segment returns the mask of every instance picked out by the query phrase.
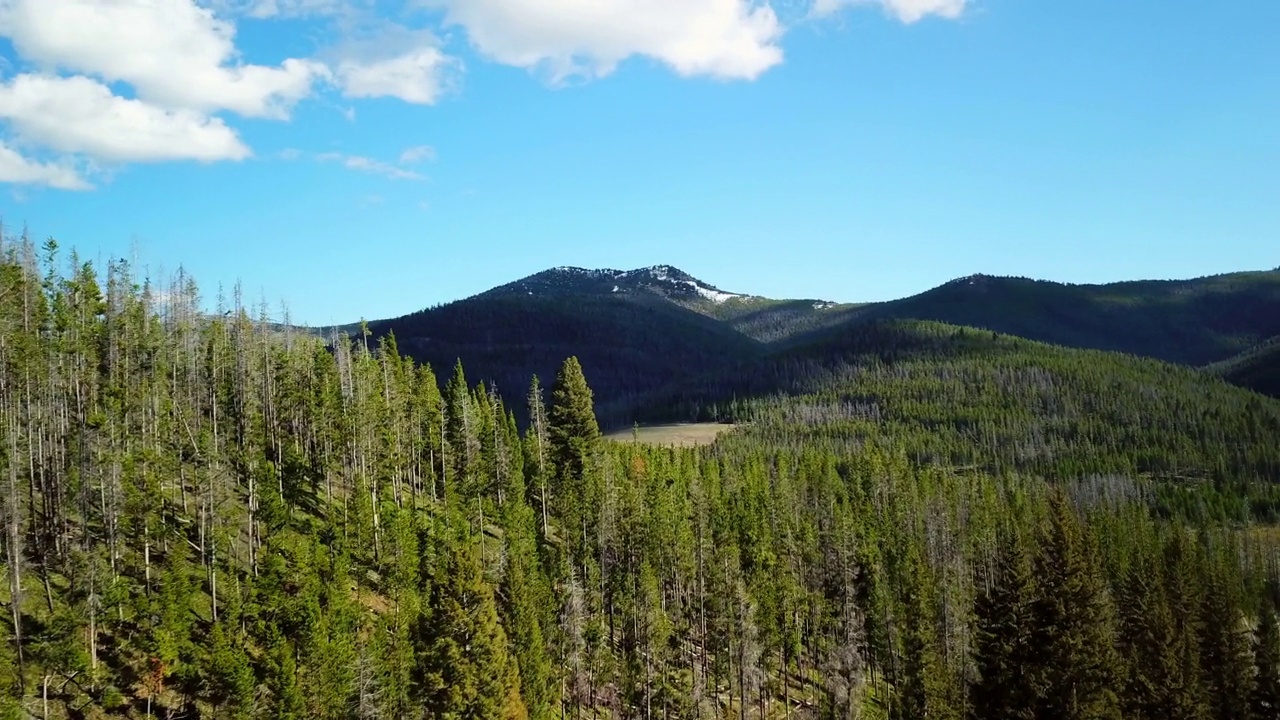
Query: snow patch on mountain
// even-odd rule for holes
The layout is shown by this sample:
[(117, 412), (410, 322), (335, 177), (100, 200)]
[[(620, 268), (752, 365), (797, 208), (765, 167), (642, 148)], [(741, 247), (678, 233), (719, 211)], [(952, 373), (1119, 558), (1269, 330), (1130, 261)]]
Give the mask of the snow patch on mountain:
[(694, 288), (699, 295), (715, 303), (719, 304), (731, 299), (736, 298), (744, 297), (743, 295), (719, 291), (702, 285), (696, 281), (682, 281)]
[(490, 291), (494, 293), (513, 292), (543, 295), (594, 293), (621, 296), (647, 292), (661, 295), (678, 302), (697, 302), (708, 301), (715, 304), (722, 304), (733, 299), (744, 299), (752, 296), (724, 291), (706, 283), (671, 265), (654, 265), (647, 267), (623, 271), (609, 268), (591, 269), (573, 266), (559, 266)]

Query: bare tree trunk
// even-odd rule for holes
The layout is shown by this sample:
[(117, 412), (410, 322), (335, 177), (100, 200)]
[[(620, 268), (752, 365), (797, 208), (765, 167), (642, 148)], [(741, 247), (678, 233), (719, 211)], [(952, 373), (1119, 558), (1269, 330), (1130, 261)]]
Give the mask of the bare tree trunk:
[(18, 492), (18, 478), (17, 469), (14, 459), (17, 454), (16, 429), (11, 421), (8, 428), (9, 442), (9, 502), (7, 522), (10, 575), (11, 584), (10, 604), (14, 634), (14, 639), (19, 667), (19, 686), (24, 689), (25, 679), (25, 661), (21, 617), (21, 608), (23, 597), (21, 571), (23, 557), (21, 523), (21, 503)]
[(91, 558), (89, 597), (88, 596), (89, 622), (88, 630), (90, 651), (91, 669), (96, 671), (98, 666), (98, 657), (97, 636), (96, 617), (98, 600), (96, 593), (96, 564)]

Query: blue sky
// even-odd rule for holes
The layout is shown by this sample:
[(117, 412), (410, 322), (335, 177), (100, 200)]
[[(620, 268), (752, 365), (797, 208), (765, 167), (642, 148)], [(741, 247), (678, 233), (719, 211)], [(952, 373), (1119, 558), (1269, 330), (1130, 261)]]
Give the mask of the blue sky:
[(37, 239), (52, 235), (92, 259), (134, 254), (156, 274), (183, 265), (197, 276), (208, 299), (240, 278), (249, 296), (287, 302), (296, 320), (323, 323), (390, 316), (461, 297), (554, 265), (622, 268), (671, 263), (729, 291), (858, 302), (904, 296), (969, 273), (1013, 274), (1076, 282), (1199, 275), (1280, 264), (1280, 2), (1253, 0), (1226, 3), (998, 0), (221, 0), (0, 0), (0, 214), (10, 235), (26, 224)]

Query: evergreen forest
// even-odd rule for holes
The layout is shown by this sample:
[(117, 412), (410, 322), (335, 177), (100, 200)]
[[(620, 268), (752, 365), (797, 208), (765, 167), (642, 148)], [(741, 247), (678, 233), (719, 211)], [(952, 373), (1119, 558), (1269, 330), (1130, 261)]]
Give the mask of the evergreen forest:
[(0, 719), (93, 718), (819, 720), (1272, 720), (1280, 715), (1280, 402), (1197, 370), (1117, 353), (1065, 348), (981, 329), (906, 319), (881, 319), (790, 347), (780, 354), (722, 363), (671, 388), (652, 388), (634, 415), (704, 418), (738, 425), (711, 446), (679, 449), (604, 439), (584, 366), (568, 355), (554, 374), (512, 388), (467, 375), (463, 363), (427, 366), (401, 352), (393, 333), (318, 336), (275, 321), (235, 290), (208, 299), (183, 271), (157, 280), (119, 259), (100, 269), (56, 245), (14, 240), (0, 248)]

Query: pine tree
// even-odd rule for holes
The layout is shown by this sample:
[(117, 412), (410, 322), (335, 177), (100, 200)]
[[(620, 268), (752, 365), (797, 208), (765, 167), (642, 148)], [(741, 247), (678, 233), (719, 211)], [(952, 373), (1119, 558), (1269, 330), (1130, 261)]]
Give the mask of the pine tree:
[(1035, 618), (1033, 613), (1036, 594), (1031, 558), (1022, 540), (1015, 535), (1002, 540), (988, 590), (978, 598), (975, 609), (976, 623), (974, 655), (977, 677), (970, 689), (970, 708), (975, 720), (1028, 720), (1033, 717), (1036, 698), (1035, 676), (1043, 671), (1042, 649), (1035, 644)]
[(588, 536), (589, 529), (601, 532), (599, 519), (606, 509), (607, 498), (601, 496), (592, 466), (599, 446), (599, 430), (593, 409), (592, 393), (586, 382), (577, 359), (571, 357), (565, 361), (558, 375), (548, 426), (551, 464), (555, 472), (555, 479), (550, 492), (571, 556), (586, 582), (589, 574), (589, 564), (599, 541), (593, 543)]
[(22, 695), (19, 680), (19, 668), (11, 639), (4, 625), (0, 622), (0, 720), (7, 720), (19, 718), (25, 715), (21, 708), (20, 699)]
[(1118, 700), (1115, 692), (1118, 660), (1114, 651), (1112, 614), (1089, 539), (1079, 519), (1063, 494), (1057, 492), (1051, 502), (1049, 526), (1044, 534), (1035, 564), (1038, 592), (1034, 606), (1037, 632), (1035, 641), (1044, 651), (1044, 662), (1035, 681), (1038, 685), (1037, 716), (1065, 720), (1096, 720), (1119, 717)]
[(215, 704), (225, 709), (229, 716), (239, 718), (253, 717), (253, 694), (255, 682), (252, 670), (242, 644), (230, 637), (221, 623), (214, 625), (211, 636), (209, 668), (211, 673), (210, 684), (214, 691), (213, 699)]
[(524, 554), (512, 554), (508, 560), (504, 585), (507, 609), (507, 627), (519, 669), (522, 695), (531, 720), (547, 720), (553, 716), (553, 705), (556, 695), (556, 682), (537, 605), (544, 595), (537, 586), (537, 567), (531, 564), (531, 557)]
[(418, 662), (425, 707), (432, 716), (446, 720), (514, 720), (528, 716), (519, 692), (520, 682), (516, 662), (509, 654), (507, 636), (500, 623), (492, 592), (484, 580), (474, 549), (469, 545), (452, 544), (442, 550), (442, 557), (434, 579), (429, 608), (420, 624)]
[(294, 644), (286, 640), (280, 640), (273, 650), (267, 684), (273, 696), (272, 717), (276, 720), (303, 720), (306, 716), (305, 704), (298, 678), (296, 662), (294, 656)]
[(932, 595), (932, 579), (927, 567), (912, 548), (905, 572), (903, 667), (899, 697), (893, 709), (897, 720), (913, 720), (917, 718), (958, 719), (961, 715), (961, 707), (954, 696), (948, 670), (940, 654), (935, 611)]
[(1207, 580), (1203, 606), (1202, 624), (1205, 629), (1200, 655), (1209, 701), (1210, 717), (1216, 720), (1247, 720), (1254, 683), (1254, 662), (1252, 651), (1240, 606), (1240, 583), (1235, 577), (1221, 569), (1215, 569)]
[(1256, 681), (1251, 699), (1251, 709), (1254, 720), (1269, 720), (1273, 718), (1280, 718), (1280, 622), (1278, 622), (1273, 604), (1268, 600), (1263, 603), (1253, 645), (1255, 674)]
[(462, 364), (458, 361), (446, 386), (443, 400), (445, 407), (445, 461), (444, 499), (455, 506), (470, 498), (458, 497), (457, 494), (474, 483), (478, 460), (479, 448), (473, 404)]
[(576, 489), (575, 484), (582, 482), (594, 445), (600, 434), (593, 408), (593, 396), (576, 357), (570, 357), (564, 363), (557, 376), (548, 426), (548, 433), (551, 450), (551, 460), (561, 486)]
[(525, 464), (529, 469), (527, 475), (529, 480), (527, 488), (530, 506), (538, 509), (541, 523), (540, 527), (542, 538), (549, 537), (549, 500), (548, 481), (554, 470), (550, 466), (550, 441), (548, 431), (548, 418), (538, 375), (533, 375), (527, 399), (527, 408), (529, 415), (529, 426), (526, 436), (526, 451), (530, 461)]
[(1120, 596), (1119, 643), (1126, 661), (1125, 683), (1122, 701), (1126, 717), (1136, 720), (1160, 720), (1164, 718), (1204, 718), (1205, 709), (1198, 692), (1198, 678), (1194, 675), (1188, 678), (1183, 660), (1184, 652), (1164, 588), (1160, 566), (1146, 556), (1136, 560), (1125, 575)]

